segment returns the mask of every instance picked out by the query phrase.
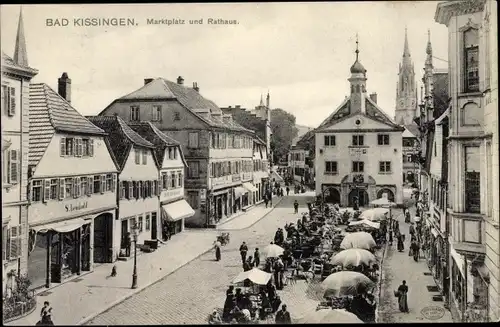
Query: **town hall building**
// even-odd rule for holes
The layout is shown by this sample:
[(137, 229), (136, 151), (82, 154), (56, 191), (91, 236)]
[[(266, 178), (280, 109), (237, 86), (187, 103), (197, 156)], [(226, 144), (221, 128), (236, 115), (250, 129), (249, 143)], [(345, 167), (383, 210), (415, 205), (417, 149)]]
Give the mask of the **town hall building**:
[(402, 176), (402, 134), (405, 129), (394, 122), (377, 104), (377, 96), (375, 92), (368, 97), (366, 87), (366, 70), (357, 58), (360, 50), (356, 49), (356, 60), (350, 69), (351, 76), (348, 80), (350, 84), (350, 94), (330, 116), (325, 119), (319, 127), (315, 130), (316, 158), (315, 170), (316, 174), (316, 195), (324, 198), (326, 202), (352, 207), (357, 198), (360, 206), (367, 206), (369, 202), (381, 197), (383, 193), (387, 193), (389, 199), (399, 204), (403, 203)]

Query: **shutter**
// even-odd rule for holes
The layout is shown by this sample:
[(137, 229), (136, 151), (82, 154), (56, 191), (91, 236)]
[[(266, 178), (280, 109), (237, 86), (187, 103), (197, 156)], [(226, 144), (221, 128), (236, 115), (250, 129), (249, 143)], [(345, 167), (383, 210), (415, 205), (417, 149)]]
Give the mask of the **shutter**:
[(11, 230), (10, 239), (10, 248), (9, 259), (12, 260), (16, 259), (18, 256), (19, 250), (19, 246), (18, 242), (19, 232), (18, 227), (20, 226), (13, 226), (15, 227), (11, 227), (10, 232)]
[(50, 200), (50, 179), (45, 179), (44, 182), (43, 202), (48, 202), (46, 201)]
[(73, 198), (78, 198), (80, 195), (80, 179), (77, 177), (76, 176), (73, 180)]
[(59, 181), (59, 200), (63, 200), (65, 196), (65, 180), (64, 178), (60, 178)]
[(125, 194), (123, 181), (120, 181), (119, 184), (119, 198), (122, 199), (124, 198)]
[(9, 116), (14, 116), (16, 111), (16, 89), (13, 87), (11, 87), (7, 89), (10, 89), (10, 105), (8, 111)]
[(16, 150), (10, 150), (10, 183), (13, 184), (17, 184), (18, 180), (18, 170), (19, 166), (18, 159), (18, 151)]
[(76, 146), (75, 149), (75, 156), (80, 157), (81, 157), (83, 152), (82, 139), (80, 138), (76, 138), (75, 141)]
[(102, 195), (105, 191), (106, 187), (106, 175), (101, 175), (100, 178), (100, 192)]
[(117, 176), (118, 175), (114, 174), (112, 175), (112, 179), (111, 192), (115, 192), (117, 183)]
[(9, 228), (7, 228), (6, 243), (6, 248), (4, 249), (5, 251), (6, 260), (10, 260), (10, 254), (11, 242), (11, 229)]
[(61, 157), (66, 156), (66, 138), (64, 137), (62, 137), (60, 141), (60, 155)]
[(156, 187), (157, 185), (157, 195), (161, 195), (162, 185), (161, 183), (163, 182), (160, 180), (158, 180)]
[(167, 176), (167, 183), (166, 187), (167, 185), (166, 189), (169, 189), (171, 184), (171, 176), (169, 173)]
[(132, 199), (134, 194), (134, 182), (129, 181), (128, 183), (127, 181), (129, 192), (128, 190), (128, 195), (127, 199)]
[(94, 183), (94, 177), (92, 176), (88, 176), (90, 177), (87, 177), (88, 188), (87, 189), (87, 195), (90, 196), (93, 194), (94, 190), (93, 191)]
[(94, 154), (94, 141), (93, 139), (89, 139), (89, 156), (93, 156)]

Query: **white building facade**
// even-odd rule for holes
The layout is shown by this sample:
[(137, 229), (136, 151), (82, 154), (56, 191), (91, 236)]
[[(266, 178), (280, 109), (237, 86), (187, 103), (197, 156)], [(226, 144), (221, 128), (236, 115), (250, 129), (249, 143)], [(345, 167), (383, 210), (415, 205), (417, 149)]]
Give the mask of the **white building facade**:
[(316, 195), (324, 197), (327, 202), (338, 203), (343, 206), (352, 206), (357, 198), (360, 206), (366, 206), (371, 201), (381, 197), (383, 193), (387, 193), (390, 199), (401, 205), (403, 201), (402, 176), (402, 135), (404, 128), (393, 122), (378, 106), (376, 102), (376, 95), (366, 96), (366, 71), (358, 60), (358, 50), (356, 50), (356, 60), (351, 69), (350, 87), (351, 93), (342, 103), (315, 131), (315, 165)]

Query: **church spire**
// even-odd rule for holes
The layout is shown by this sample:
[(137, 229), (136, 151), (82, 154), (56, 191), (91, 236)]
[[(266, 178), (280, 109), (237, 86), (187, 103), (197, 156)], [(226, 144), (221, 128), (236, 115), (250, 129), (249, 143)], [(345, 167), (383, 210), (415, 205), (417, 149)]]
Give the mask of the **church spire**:
[(426, 50), (427, 58), (426, 56), (425, 66), (431, 68), (432, 68), (433, 63), (432, 62), (432, 47), (430, 37), (430, 31), (428, 28), (428, 40)]
[(359, 51), (359, 47), (358, 49), (359, 43), (358, 39), (358, 35), (356, 32), (356, 52), (355, 50), (356, 56), (356, 61), (358, 61)]
[(20, 66), (28, 67), (28, 60), (26, 46), (24, 31), (22, 11), (22, 7), (20, 10), (16, 40), (15, 48), (14, 53), (14, 59), (13, 57), (14, 62)]
[(405, 26), (405, 35), (404, 48), (403, 57), (408, 57), (412, 56), (410, 54), (408, 42), (407, 32), (407, 28)]
[(261, 94), (260, 102), (259, 106), (264, 107), (263, 96), (261, 92)]

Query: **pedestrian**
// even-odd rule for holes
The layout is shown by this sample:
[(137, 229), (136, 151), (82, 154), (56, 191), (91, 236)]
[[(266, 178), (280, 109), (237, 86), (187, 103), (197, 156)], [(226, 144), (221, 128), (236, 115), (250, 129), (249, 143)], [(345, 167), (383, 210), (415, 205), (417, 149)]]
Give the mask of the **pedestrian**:
[(271, 303), (273, 302), (276, 296), (276, 288), (273, 284), (271, 280), (269, 280), (269, 282), (267, 284), (267, 294), (269, 299)]
[(213, 310), (213, 313), (210, 315), (208, 321), (210, 326), (211, 325), (220, 325), (222, 324), (222, 320), (220, 316), (217, 311), (218, 310)]
[(241, 257), (242, 263), (243, 264), (245, 264), (246, 260), (247, 252), (248, 252), (248, 248), (246, 244), (246, 242), (242, 242), (242, 243), (239, 249)]
[(220, 246), (221, 246), (220, 242), (216, 241), (214, 246), (215, 250), (216, 261), (220, 261), (221, 259), (221, 250)]
[(235, 297), (233, 292), (234, 288), (234, 286), (229, 286), (228, 290), (226, 292), (226, 299), (224, 304), (222, 320), (226, 322), (229, 322), (231, 318), (231, 312), (234, 308), (235, 304)]
[(259, 248), (256, 248), (254, 252), (254, 263), (256, 268), (258, 268), (260, 264), (260, 255)]
[(408, 289), (408, 287), (405, 280), (403, 280), (401, 285), (397, 288), (399, 289), (395, 293), (398, 298), (399, 311), (403, 312), (408, 313), (409, 311), (407, 299)]
[(273, 204), (272, 201), (272, 194), (273, 193), (269, 192), (269, 201), (271, 208)]
[(276, 317), (275, 320), (276, 324), (291, 324), (291, 319), (290, 314), (287, 310), (287, 308), (286, 304), (283, 304), (281, 310), (276, 313)]
[(411, 219), (410, 213), (409, 209), (405, 209), (405, 221), (406, 223), (410, 223)]
[(124, 244), (125, 250), (125, 255), (126, 257), (130, 257), (131, 253), (131, 243), (132, 243), (130, 231), (125, 234)]
[(268, 207), (268, 203), (269, 201), (267, 196), (268, 195), (264, 196), (264, 201), (266, 209)]
[(49, 326), (53, 326), (54, 324), (52, 320), (52, 318), (53, 310), (48, 301), (45, 301), (40, 313), (41, 320), (36, 324), (38, 325)]
[(413, 221), (412, 223), (411, 221), (409, 229), (409, 233), (411, 237), (415, 237), (415, 229)]
[(412, 254), (415, 262), (418, 262), (419, 258), (420, 248), (420, 246), (417, 240), (416, 239), (412, 242), (411, 246), (412, 250)]
[(404, 250), (404, 234), (401, 234), (398, 229), (397, 234), (397, 248), (399, 252), (403, 252)]
[(254, 260), (252, 256), (249, 256), (247, 260), (248, 263), (251, 269), (252, 268), (254, 267)]
[(289, 196), (290, 189), (287, 185), (286, 190), (287, 196)]
[(294, 207), (294, 213), (296, 214), (298, 213), (298, 209), (299, 205), (297, 200), (295, 200), (293, 205)]
[(284, 264), (281, 258), (279, 258), (275, 261), (274, 266), (274, 281), (276, 285), (276, 289), (278, 290), (282, 290), (283, 288), (283, 276)]

